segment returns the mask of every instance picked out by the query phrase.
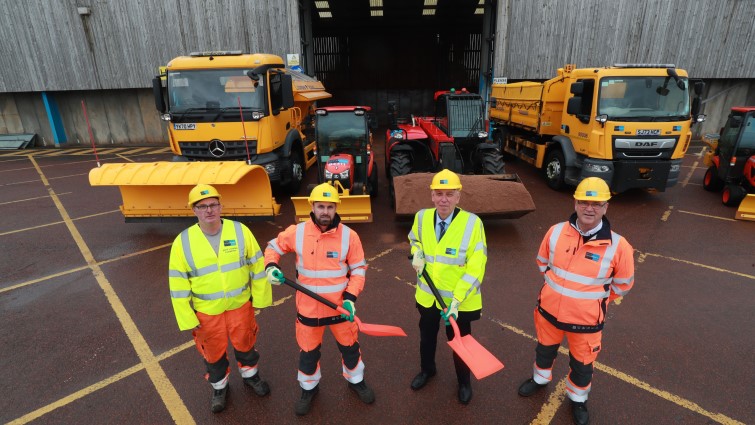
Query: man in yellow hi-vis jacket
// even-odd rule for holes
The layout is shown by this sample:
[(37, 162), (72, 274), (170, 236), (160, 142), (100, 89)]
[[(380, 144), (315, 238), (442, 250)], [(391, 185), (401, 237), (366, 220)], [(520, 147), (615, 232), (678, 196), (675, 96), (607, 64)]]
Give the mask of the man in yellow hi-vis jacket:
[(254, 349), (258, 329), (253, 308), (262, 308), (272, 305), (272, 292), (263, 268), (263, 253), (251, 232), (244, 224), (219, 217), (223, 208), (220, 202), (221, 196), (215, 188), (209, 185), (199, 184), (190, 191), (188, 202), (198, 219), (198, 223), (183, 231), (173, 242), (169, 264), (169, 281), (171, 300), (180, 330), (191, 330), (198, 350), (205, 360), (207, 372), (206, 377), (213, 387), (211, 406), (213, 412), (221, 412), (225, 407), (230, 367), (227, 355), (227, 344), (230, 337), (243, 381), (259, 396), (267, 395), (270, 391), (268, 384), (260, 378), (257, 366), (260, 354)]
[[(432, 200), (436, 208), (420, 210), (415, 216), (413, 226), (408, 236), (413, 256), (412, 265), (418, 275), (415, 297), (419, 313), (421, 372), (412, 380), (411, 389), (420, 390), (436, 373), (435, 355), (440, 318), (445, 319), (447, 339), (451, 340), (454, 336), (448, 321), (448, 316), (455, 316), (462, 337), (471, 334), (471, 322), (480, 318), (482, 303), (480, 288), (484, 276), (487, 259), (486, 239), (482, 222), (476, 215), (458, 208), (462, 186), (459, 177), (449, 170), (442, 170), (434, 176), (431, 184)], [(469, 368), (455, 352), (453, 356), (458, 383), (458, 398), (461, 403), (468, 404), (472, 397)], [(430, 288), (421, 275), (423, 268), (427, 271), (448, 307), (447, 312), (441, 311)]]

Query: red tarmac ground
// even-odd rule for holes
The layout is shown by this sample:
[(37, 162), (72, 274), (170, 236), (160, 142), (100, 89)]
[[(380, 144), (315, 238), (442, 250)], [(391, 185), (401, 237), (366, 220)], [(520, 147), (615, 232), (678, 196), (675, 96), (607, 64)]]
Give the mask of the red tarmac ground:
[[(232, 370), (228, 408), (216, 415), (209, 410), (210, 386), (203, 379), (204, 368), (188, 333), (178, 331), (168, 295), (167, 266), (170, 243), (188, 223), (125, 224), (119, 210), (120, 196), (116, 187), (89, 187), (87, 173), (97, 164), (88, 149), (0, 151), (0, 276), (0, 366), (4, 372), (0, 423), (172, 423), (432, 424), (571, 424), (569, 405), (562, 389), (569, 362), (565, 351), (558, 357), (551, 386), (527, 400), (517, 396), (517, 386), (531, 374), (535, 346), (532, 312), (542, 281), (534, 259), (545, 230), (573, 212), (571, 193), (550, 191), (538, 171), (521, 162), (507, 162), (507, 172), (517, 172), (534, 198), (537, 210), (521, 219), (485, 221), (489, 261), (483, 287), (483, 318), (473, 325), (473, 336), (506, 364), (504, 370), (473, 384), (474, 398), (468, 406), (458, 404), (450, 349), (444, 342), (438, 346), (438, 375), (422, 390), (414, 393), (408, 385), (419, 369), (417, 319), (413, 298), (414, 273), (407, 260), (409, 222), (393, 220), (381, 158), (381, 193), (373, 202), (374, 224), (352, 224), (362, 239), (369, 264), (366, 289), (356, 305), (364, 322), (402, 326), (408, 338), (360, 337), (368, 384), (374, 388), (377, 402), (367, 407), (346, 387), (335, 342), (328, 333), (323, 346), (321, 390), (308, 417), (296, 418), (292, 407), (300, 392), (296, 379), (298, 352), (294, 336), (295, 308), (291, 288), (274, 287), (274, 306), (258, 312), (261, 376), (271, 384), (272, 395), (258, 399)], [(755, 388), (753, 313), (755, 309), (755, 222), (733, 221), (734, 209), (722, 206), (719, 195), (705, 192), (700, 185), (704, 171), (699, 141), (687, 153), (679, 184), (663, 193), (631, 191), (612, 198), (607, 215), (615, 231), (625, 236), (635, 249), (636, 287), (625, 299), (611, 305), (588, 404), (593, 424), (666, 424), (755, 423), (751, 389)], [(101, 149), (100, 162), (170, 160), (166, 148)], [(282, 214), (273, 221), (247, 223), (262, 246), (294, 220), (291, 200), (281, 197)], [(293, 257), (283, 260), (285, 274), (293, 275)]]

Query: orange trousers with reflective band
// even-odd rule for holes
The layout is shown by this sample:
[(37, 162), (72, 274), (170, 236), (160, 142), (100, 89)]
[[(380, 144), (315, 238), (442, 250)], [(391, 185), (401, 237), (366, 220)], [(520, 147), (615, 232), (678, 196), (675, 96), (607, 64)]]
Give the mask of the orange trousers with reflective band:
[(534, 319), (538, 342), (546, 346), (560, 344), (566, 335), (570, 352), (574, 358), (584, 364), (589, 364), (595, 361), (601, 348), (602, 331), (591, 333), (574, 333), (561, 330), (557, 328), (541, 315), (536, 309), (534, 312)]
[(229, 337), (234, 348), (240, 352), (248, 352), (255, 346), (258, 329), (253, 308), (249, 301), (240, 308), (226, 311), (218, 315), (209, 315), (199, 312), (195, 313), (202, 327), (193, 331), (194, 341), (199, 352), (208, 363), (215, 363), (225, 356), (227, 351)]

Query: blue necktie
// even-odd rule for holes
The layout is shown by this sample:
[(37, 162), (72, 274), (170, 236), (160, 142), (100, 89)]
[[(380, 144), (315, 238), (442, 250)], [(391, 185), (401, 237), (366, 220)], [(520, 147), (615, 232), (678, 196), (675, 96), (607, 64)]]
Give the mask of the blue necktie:
[(446, 222), (444, 221), (442, 221), (439, 223), (440, 227), (440, 234), (438, 239), (441, 239), (443, 236), (445, 232), (446, 228)]

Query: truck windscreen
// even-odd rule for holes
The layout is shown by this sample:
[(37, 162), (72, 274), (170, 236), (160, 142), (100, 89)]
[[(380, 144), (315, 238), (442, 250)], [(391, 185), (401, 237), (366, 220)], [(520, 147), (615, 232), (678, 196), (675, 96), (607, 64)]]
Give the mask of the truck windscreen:
[(688, 80), (683, 77), (684, 89), (679, 88), (671, 77), (663, 76), (656, 77), (606, 77), (601, 79), (598, 95), (598, 115), (608, 115), (609, 119), (632, 121), (642, 120), (665, 121), (676, 121), (690, 118), (690, 104)]

